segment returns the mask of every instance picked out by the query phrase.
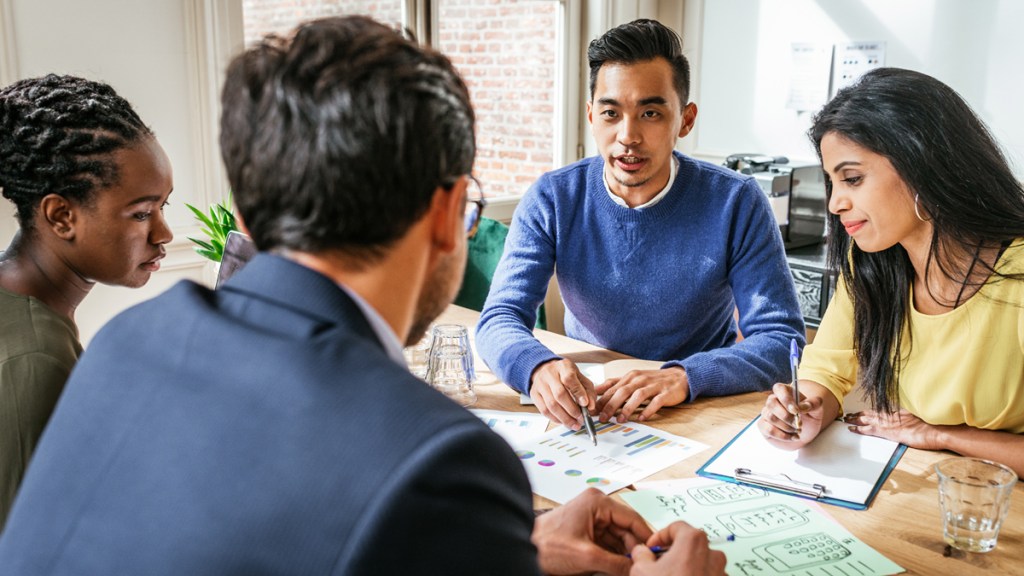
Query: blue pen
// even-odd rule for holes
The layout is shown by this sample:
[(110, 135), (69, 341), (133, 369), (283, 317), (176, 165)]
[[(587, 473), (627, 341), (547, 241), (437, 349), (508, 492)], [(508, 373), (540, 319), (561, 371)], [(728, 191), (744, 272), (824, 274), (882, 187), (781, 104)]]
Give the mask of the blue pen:
[(794, 398), (794, 404), (797, 410), (794, 421), (796, 429), (799, 431), (801, 427), (801, 423), (799, 411), (799, 405), (800, 399), (798, 381), (799, 346), (795, 339), (791, 339), (790, 356), (790, 361), (792, 381), (792, 390)]
[[(713, 538), (709, 538), (709, 544), (717, 544), (735, 541), (735, 534), (729, 534), (725, 536)], [(658, 545), (649, 547), (649, 550), (657, 556), (667, 553), (670, 549), (670, 546), (656, 546)], [(631, 554), (627, 553), (626, 556), (631, 558)]]

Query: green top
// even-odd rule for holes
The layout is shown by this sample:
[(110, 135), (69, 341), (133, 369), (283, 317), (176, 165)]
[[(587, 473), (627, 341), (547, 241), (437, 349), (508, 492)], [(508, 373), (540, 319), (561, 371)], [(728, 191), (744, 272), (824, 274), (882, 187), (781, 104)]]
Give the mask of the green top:
[(71, 320), (58, 314), (37, 299), (0, 289), (0, 531), (3, 526), (33, 451), (53, 410), (71, 370), (82, 351), (76, 326)]

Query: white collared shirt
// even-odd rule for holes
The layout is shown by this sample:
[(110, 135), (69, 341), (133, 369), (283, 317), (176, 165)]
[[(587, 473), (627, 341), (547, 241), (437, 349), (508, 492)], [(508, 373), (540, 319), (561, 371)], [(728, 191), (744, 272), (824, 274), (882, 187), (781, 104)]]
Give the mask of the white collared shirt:
[[(650, 207), (655, 205), (665, 197), (672, 186), (678, 172), (679, 162), (673, 153), (672, 158), (672, 162), (670, 166), (670, 177), (666, 185), (657, 195), (647, 202), (641, 205), (634, 207), (634, 209), (641, 209)], [(624, 207), (629, 207), (625, 200), (613, 193), (608, 183), (606, 174), (602, 171), (603, 175), (603, 181), (607, 192), (610, 198), (617, 204)]]

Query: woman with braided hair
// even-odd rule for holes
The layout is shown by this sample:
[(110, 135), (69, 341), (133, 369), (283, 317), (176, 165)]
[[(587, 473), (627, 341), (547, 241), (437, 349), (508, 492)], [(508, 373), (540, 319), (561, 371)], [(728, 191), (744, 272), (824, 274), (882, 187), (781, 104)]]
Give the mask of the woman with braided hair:
[(127, 101), (104, 84), (69, 76), (50, 75), (20, 81), (0, 90), (0, 188), (4, 197), (15, 203), (19, 229), (7, 249), (0, 253), (0, 529), (4, 522), (31, 455), (81, 349), (73, 312), (96, 283), (134, 287), (144, 286), (165, 254), (164, 245), (173, 238), (162, 212), (174, 184), (167, 155)]

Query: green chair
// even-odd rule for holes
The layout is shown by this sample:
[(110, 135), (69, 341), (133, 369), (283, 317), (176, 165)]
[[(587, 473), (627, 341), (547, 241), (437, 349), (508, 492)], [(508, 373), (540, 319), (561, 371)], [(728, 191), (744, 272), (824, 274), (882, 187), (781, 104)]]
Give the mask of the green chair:
[[(463, 307), (479, 311), (483, 308), (497, 266), (502, 256), (506, 237), (508, 233), (508, 226), (498, 221), (483, 216), (476, 233), (469, 241), (467, 263), (463, 283), (454, 303)], [(536, 328), (546, 329), (546, 315), (543, 303), (538, 310)]]

